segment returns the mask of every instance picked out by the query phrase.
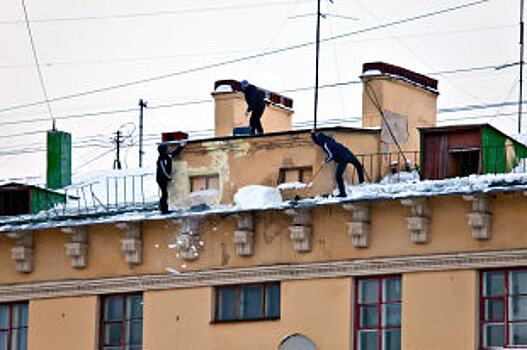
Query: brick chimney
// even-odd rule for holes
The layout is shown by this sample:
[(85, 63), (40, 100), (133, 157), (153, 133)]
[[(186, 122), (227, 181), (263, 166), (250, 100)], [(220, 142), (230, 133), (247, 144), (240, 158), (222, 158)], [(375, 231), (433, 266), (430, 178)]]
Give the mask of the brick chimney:
[[(235, 80), (220, 80), (215, 82), (212, 94), (215, 101), (215, 137), (232, 136), (234, 127), (249, 126), (249, 118), (244, 115), (247, 105), (244, 98), (243, 89), (240, 82)], [(266, 103), (266, 108), (261, 120), (263, 128), (265, 133), (284, 131), (291, 130), (292, 126), (293, 100), (282, 95), (257, 87), (265, 96)]]
[[(436, 126), (437, 116), (437, 98), (439, 94), (437, 88), (438, 82), (436, 80), (409, 70), (382, 62), (364, 63), (361, 79), (363, 83), (363, 127), (381, 127), (381, 152), (388, 153), (397, 153), (398, 149), (380, 113), (379, 108), (383, 111), (387, 122), (402, 150), (406, 152), (413, 152), (420, 150), (420, 143), (418, 127)], [(419, 162), (412, 153), (405, 155), (413, 164)], [(384, 161), (382, 166), (385, 170), (391, 164), (385, 164), (389, 161)]]

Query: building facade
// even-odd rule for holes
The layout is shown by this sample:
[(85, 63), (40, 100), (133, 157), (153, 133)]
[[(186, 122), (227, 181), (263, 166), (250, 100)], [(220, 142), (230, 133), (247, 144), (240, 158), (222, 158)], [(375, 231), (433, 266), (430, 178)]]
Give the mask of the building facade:
[[(271, 349), (420, 350), (516, 348), (527, 345), (527, 179), (521, 174), (391, 184), (375, 183), (383, 177), (408, 165), (402, 159), (395, 164), (390, 155), (397, 143), (403, 152), (418, 152), (419, 127), (434, 126), (435, 92), (409, 71), (381, 65), (364, 72), (372, 90), (364, 93), (365, 103), (370, 103), (370, 124), (374, 118), (374, 99), (394, 105), (378, 105), (382, 112), (367, 129), (335, 128), (323, 129), (363, 158), (370, 183), (351, 187), (349, 198), (315, 197), (332, 192), (334, 167), (325, 167), (313, 178), (326, 154), (310, 140), (309, 131), (271, 130), (267, 134), (251, 137), (220, 135), (214, 139), (189, 141), (179, 158), (174, 159), (174, 181), (170, 188), (171, 215), (160, 215), (157, 211), (121, 214), (4, 222), (0, 227), (0, 349), (151, 350), (180, 349)], [(246, 207), (232, 204), (236, 192), (250, 184), (271, 187), (284, 183), (312, 181), (312, 187), (287, 187), (281, 194), (299, 198), (265, 206)], [(216, 89), (215, 98), (221, 95), (223, 104), (231, 95), (233, 105), (244, 103), (236, 89)], [(272, 107), (277, 118), (292, 111), (278, 104)], [(349, 166), (345, 178), (351, 185), (357, 178)], [(234, 120), (233, 116), (220, 113), (215, 118)], [(389, 140), (386, 127), (397, 135)]]

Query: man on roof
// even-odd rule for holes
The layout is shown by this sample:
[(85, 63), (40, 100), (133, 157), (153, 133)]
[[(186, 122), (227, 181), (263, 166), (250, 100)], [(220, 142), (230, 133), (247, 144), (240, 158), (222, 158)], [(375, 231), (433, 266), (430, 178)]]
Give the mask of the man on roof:
[(257, 133), (259, 134), (263, 134), (263, 129), (261, 123), (261, 118), (264, 112), (266, 105), (264, 99), (263, 93), (258, 90), (254, 85), (250, 84), (247, 80), (243, 80), (241, 84), (244, 89), (244, 93), (246, 102), (248, 106), (245, 115), (248, 116), (251, 114), (250, 119), (251, 134), (253, 135)]
[(159, 205), (160, 210), (163, 215), (169, 213), (167, 199), (168, 201), (168, 192), (167, 187), (169, 182), (172, 181), (172, 158), (176, 157), (180, 153), (184, 146), (185, 146), (186, 142), (182, 142), (184, 143), (179, 144), (176, 149), (170, 152), (167, 150), (167, 146), (162, 144), (158, 146), (158, 150), (159, 154), (156, 165), (156, 181), (161, 191), (161, 195)]
[(339, 192), (338, 197), (345, 197), (347, 196), (342, 176), (348, 163), (350, 163), (354, 165), (357, 171), (359, 179), (359, 183), (364, 183), (364, 175), (363, 166), (351, 151), (341, 144), (335, 141), (332, 137), (328, 136), (321, 132), (317, 134), (312, 130), (311, 135), (314, 142), (321, 147), (329, 156), (324, 160), (324, 164), (328, 163), (332, 160), (338, 164), (335, 176), (338, 186)]

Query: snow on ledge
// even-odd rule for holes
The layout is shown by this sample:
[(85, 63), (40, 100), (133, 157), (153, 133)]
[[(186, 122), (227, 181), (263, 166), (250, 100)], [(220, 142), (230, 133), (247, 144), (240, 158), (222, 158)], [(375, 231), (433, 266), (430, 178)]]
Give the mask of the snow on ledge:
[(292, 189), (302, 189), (308, 187), (312, 187), (313, 183), (311, 182), (307, 184), (300, 182), (286, 182), (288, 183), (283, 183), (277, 186), (277, 189), (281, 191)]
[(257, 209), (270, 207), (280, 205), (283, 201), (280, 192), (277, 188), (258, 185), (249, 185), (251, 186), (246, 186), (239, 189), (234, 196), (234, 202), (236, 206), (242, 209)]
[(433, 197), (449, 195), (518, 191), (527, 191), (527, 173), (520, 174), (474, 175), (467, 177), (438, 180), (427, 180), (423, 181), (413, 180), (402, 183), (367, 183), (347, 187), (347, 198), (329, 197), (319, 197), (303, 199), (296, 201), (282, 201), (280, 190), (276, 188), (256, 185), (240, 188), (235, 197), (235, 205), (216, 205), (207, 210), (196, 212), (188, 210), (179, 210), (167, 215), (160, 214), (157, 209), (135, 210), (123, 213), (115, 213), (96, 217), (72, 218), (53, 220), (26, 215), (20, 217), (0, 219), (0, 232), (8, 232), (28, 230), (46, 229), (108, 223), (145, 221), (170, 219), (186, 217), (194, 217), (218, 214), (233, 214), (245, 211), (255, 211), (278, 210), (301, 207), (307, 208), (363, 201), (376, 201), (423, 197)]

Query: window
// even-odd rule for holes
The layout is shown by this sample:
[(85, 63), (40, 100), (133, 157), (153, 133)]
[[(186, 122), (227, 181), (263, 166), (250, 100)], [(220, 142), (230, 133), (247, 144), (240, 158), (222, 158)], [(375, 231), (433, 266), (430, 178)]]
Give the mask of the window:
[(214, 321), (218, 322), (225, 321), (250, 320), (267, 319), (275, 319), (280, 317), (280, 283), (262, 283), (260, 284), (255, 284), (215, 287), (215, 310)]
[(285, 183), (296, 182), (307, 183), (312, 180), (312, 167), (311, 166), (307, 167), (303, 167), (283, 168), (279, 170), (278, 184)]
[(21, 186), (5, 186), (0, 188), (0, 215), (14, 215), (25, 214), (30, 213), (30, 205), (31, 197), (29, 188)]
[(466, 149), (453, 149), (449, 150), (449, 160), (448, 171), (449, 169), (448, 177), (468, 176), (472, 174), (476, 174), (480, 173), (479, 169), (480, 159), (480, 153), (479, 148), (468, 148)]
[(143, 312), (143, 299), (141, 294), (129, 294), (127, 295), (115, 295), (103, 296), (101, 304), (101, 316), (102, 318), (101, 325), (100, 350), (142, 350)]
[(362, 278), (357, 280), (356, 288), (355, 317), (355, 349), (360, 350), (397, 350), (401, 349), (401, 278), (398, 276), (385, 276), (381, 277), (376, 277)]
[(483, 349), (489, 349), (495, 347), (513, 347), (527, 346), (527, 269), (506, 269), (502, 270), (495, 270), (482, 272), (480, 287), (481, 303), (480, 309), (481, 327), (481, 343)]
[(28, 303), (16, 303), (14, 304), (0, 304), (0, 350), (26, 350), (27, 348), (28, 312)]
[(219, 190), (219, 174), (210, 174), (208, 175), (198, 175), (189, 177), (190, 183), (190, 192), (195, 192), (207, 190)]
[(285, 338), (280, 345), (279, 350), (316, 350), (316, 347), (312, 341), (308, 338), (300, 334), (295, 334)]

